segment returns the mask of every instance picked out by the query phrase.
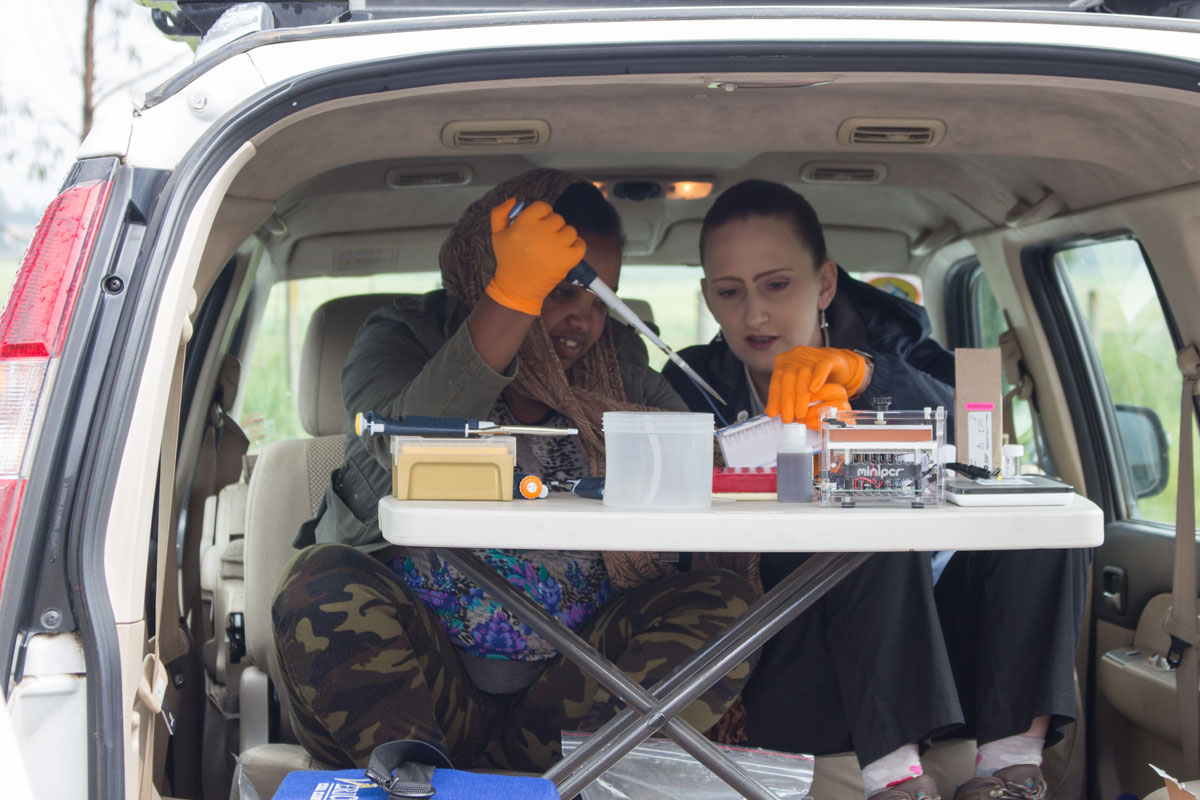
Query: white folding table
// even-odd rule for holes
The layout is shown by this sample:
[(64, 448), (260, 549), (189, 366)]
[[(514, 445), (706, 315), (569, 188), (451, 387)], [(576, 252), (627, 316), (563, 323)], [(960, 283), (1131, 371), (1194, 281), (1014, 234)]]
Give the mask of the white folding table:
[[(775, 798), (677, 714), (877, 551), (906, 551), (1091, 548), (1103, 542), (1103, 516), (1098, 507), (1078, 494), (1065, 506), (1012, 507), (961, 507), (953, 505), (915, 509), (900, 505), (820, 508), (817, 504), (714, 500), (711, 508), (682, 511), (614, 508), (566, 493), (535, 501), (401, 501), (388, 497), (379, 502), (379, 523), (385, 539), (394, 544), (435, 550), (629, 706), (545, 774), (565, 799), (573, 797), (659, 728), (745, 797), (766, 800)], [(572, 631), (487, 566), (472, 550), (473, 549), (592, 550), (675, 552), (803, 552), (814, 554), (749, 608), (745, 613), (652, 688), (644, 689)]]

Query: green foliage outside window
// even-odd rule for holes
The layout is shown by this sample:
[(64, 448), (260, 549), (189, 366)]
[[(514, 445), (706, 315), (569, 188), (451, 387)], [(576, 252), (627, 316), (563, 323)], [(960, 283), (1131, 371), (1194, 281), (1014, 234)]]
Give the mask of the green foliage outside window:
[[(1170, 476), (1165, 488), (1155, 495), (1137, 500), (1132, 516), (1145, 521), (1175, 524), (1180, 397), (1182, 378), (1176, 364), (1176, 354), (1157, 293), (1139, 244), (1129, 238), (1069, 248), (1055, 254), (1055, 263), (1065, 277), (1083, 318), (1084, 335), (1089, 336), (1099, 357), (1113, 403), (1146, 407), (1156, 412), (1166, 432), (1169, 444)], [(1191, 429), (1194, 448), (1199, 446), (1194, 424)]]

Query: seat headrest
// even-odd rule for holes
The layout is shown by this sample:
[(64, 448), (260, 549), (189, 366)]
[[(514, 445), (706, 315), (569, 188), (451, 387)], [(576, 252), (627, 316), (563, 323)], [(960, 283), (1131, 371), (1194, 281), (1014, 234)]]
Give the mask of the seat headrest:
[(395, 294), (371, 294), (342, 297), (327, 301), (314, 311), (306, 332), (301, 354), (298, 387), (298, 411), (303, 428), (312, 436), (344, 435), (347, 431), (348, 419), (340, 389), (340, 375), (359, 329), (371, 313), (405, 295)]

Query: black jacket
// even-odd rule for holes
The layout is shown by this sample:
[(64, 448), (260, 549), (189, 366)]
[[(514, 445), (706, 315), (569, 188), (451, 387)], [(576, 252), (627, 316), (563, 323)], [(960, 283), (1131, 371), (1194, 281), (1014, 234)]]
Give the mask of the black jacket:
[[(873, 357), (874, 371), (870, 385), (851, 404), (854, 408), (870, 410), (872, 395), (891, 395), (893, 411), (942, 405), (946, 410), (948, 440), (952, 435), (954, 356), (929, 337), (931, 329), (927, 313), (920, 306), (852, 278), (839, 268), (837, 293), (827, 312), (831, 346), (865, 351)], [(711, 343), (686, 348), (679, 353), (726, 401), (726, 406), (713, 402), (727, 424), (735, 423), (740, 411), (752, 416), (750, 387), (742, 364), (719, 335)], [(712, 410), (705, 396), (676, 365), (669, 363), (662, 372), (692, 410), (704, 412)]]

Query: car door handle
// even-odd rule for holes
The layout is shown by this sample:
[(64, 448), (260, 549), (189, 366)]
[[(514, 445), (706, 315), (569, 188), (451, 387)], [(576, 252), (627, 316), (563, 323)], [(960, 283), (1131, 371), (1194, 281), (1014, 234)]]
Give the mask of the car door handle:
[(1125, 608), (1126, 572), (1123, 568), (1111, 566), (1104, 566), (1102, 573), (1102, 595), (1109, 610), (1118, 614), (1124, 614)]

